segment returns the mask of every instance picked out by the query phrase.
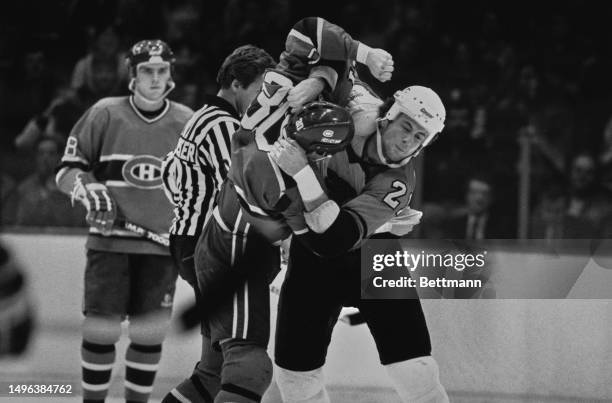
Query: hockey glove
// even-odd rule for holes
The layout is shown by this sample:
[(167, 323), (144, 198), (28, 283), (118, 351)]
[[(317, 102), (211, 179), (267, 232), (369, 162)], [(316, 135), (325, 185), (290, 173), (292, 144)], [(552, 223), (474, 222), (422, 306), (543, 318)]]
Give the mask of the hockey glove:
[(423, 213), (420, 211), (407, 208), (400, 212), (400, 215), (394, 217), (375, 231), (375, 233), (381, 233), (388, 232), (397, 236), (403, 236), (411, 232), (415, 226), (419, 224)]
[(97, 182), (90, 182), (85, 174), (80, 174), (76, 177), (74, 186), (71, 195), (73, 206), (76, 199), (84, 205), (87, 210), (86, 220), (88, 224), (97, 229), (104, 235), (110, 235), (113, 224), (117, 214), (117, 206), (105, 185)]

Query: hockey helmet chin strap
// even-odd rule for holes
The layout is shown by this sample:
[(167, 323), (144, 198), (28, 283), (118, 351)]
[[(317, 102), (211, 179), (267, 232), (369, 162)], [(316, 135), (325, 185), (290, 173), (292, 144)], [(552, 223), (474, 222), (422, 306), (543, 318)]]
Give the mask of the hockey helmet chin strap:
[(169, 62), (165, 61), (158, 57), (149, 60), (149, 62), (143, 62), (139, 63), (134, 67), (132, 67), (132, 77), (128, 86), (129, 90), (141, 101), (146, 104), (152, 105), (157, 103), (166, 98), (170, 92), (174, 89), (176, 85), (170, 75), (170, 79), (167, 82), (167, 89), (160, 97), (156, 99), (152, 99), (148, 98), (137, 89), (135, 82), (138, 69), (141, 65), (154, 63), (155, 64), (164, 64), (168, 66), (172, 70), (172, 66)]

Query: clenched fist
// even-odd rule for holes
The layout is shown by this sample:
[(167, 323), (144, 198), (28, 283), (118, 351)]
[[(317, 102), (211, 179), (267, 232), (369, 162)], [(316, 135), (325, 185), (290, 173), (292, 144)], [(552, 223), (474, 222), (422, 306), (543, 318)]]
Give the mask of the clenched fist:
[(370, 49), (368, 52), (365, 63), (369, 69), (372, 75), (381, 82), (385, 82), (390, 80), (394, 69), (394, 64), (392, 56), (384, 50), (379, 48), (374, 49)]

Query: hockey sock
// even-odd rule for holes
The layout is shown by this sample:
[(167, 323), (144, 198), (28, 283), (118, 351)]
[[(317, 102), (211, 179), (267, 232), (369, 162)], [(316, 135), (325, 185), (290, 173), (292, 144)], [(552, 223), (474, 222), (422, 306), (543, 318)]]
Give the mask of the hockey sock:
[(219, 403), (226, 402), (245, 403), (260, 402), (263, 395), (272, 381), (272, 363), (266, 352), (266, 349), (253, 343), (244, 340), (232, 339), (221, 344), (224, 360), (221, 375), (221, 389), (215, 398), (214, 402)]
[(195, 367), (192, 376), (185, 380), (167, 394), (162, 403), (171, 403), (191, 401), (196, 402), (212, 403), (220, 388), (220, 374), (223, 361), (222, 353), (213, 348), (211, 344), (210, 338), (203, 336), (202, 343), (202, 355), (201, 360)]
[(385, 368), (395, 389), (400, 396), (402, 402), (407, 403), (448, 403), (449, 399), (439, 379), (439, 368), (434, 358), (430, 356), (423, 356), (408, 360), (385, 365)]
[(125, 394), (125, 398), (127, 402), (147, 402), (153, 388), (153, 383), (158, 369), (161, 356), (162, 344), (152, 345), (145, 345), (137, 344), (132, 342), (128, 347), (126, 354)]
[(89, 402), (104, 401), (107, 395), (112, 371), (116, 356), (114, 343), (106, 345), (93, 343), (83, 340), (81, 349), (82, 367), (82, 385), (84, 402)]

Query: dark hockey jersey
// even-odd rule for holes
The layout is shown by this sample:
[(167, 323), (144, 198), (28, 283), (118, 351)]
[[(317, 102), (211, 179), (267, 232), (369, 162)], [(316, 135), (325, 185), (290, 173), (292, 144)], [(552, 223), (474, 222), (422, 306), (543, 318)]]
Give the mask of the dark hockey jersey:
[[(332, 157), (327, 168), (325, 180), (328, 196), (335, 201), (345, 210), (354, 215), (360, 230), (360, 239), (365, 239), (374, 234), (376, 230), (398, 214), (409, 205), (416, 183), (416, 176), (412, 161), (402, 167), (392, 168), (366, 157), (356, 155), (350, 145), (346, 150), (336, 154)], [(378, 141), (380, 134), (376, 131), (368, 138), (368, 142)]]

